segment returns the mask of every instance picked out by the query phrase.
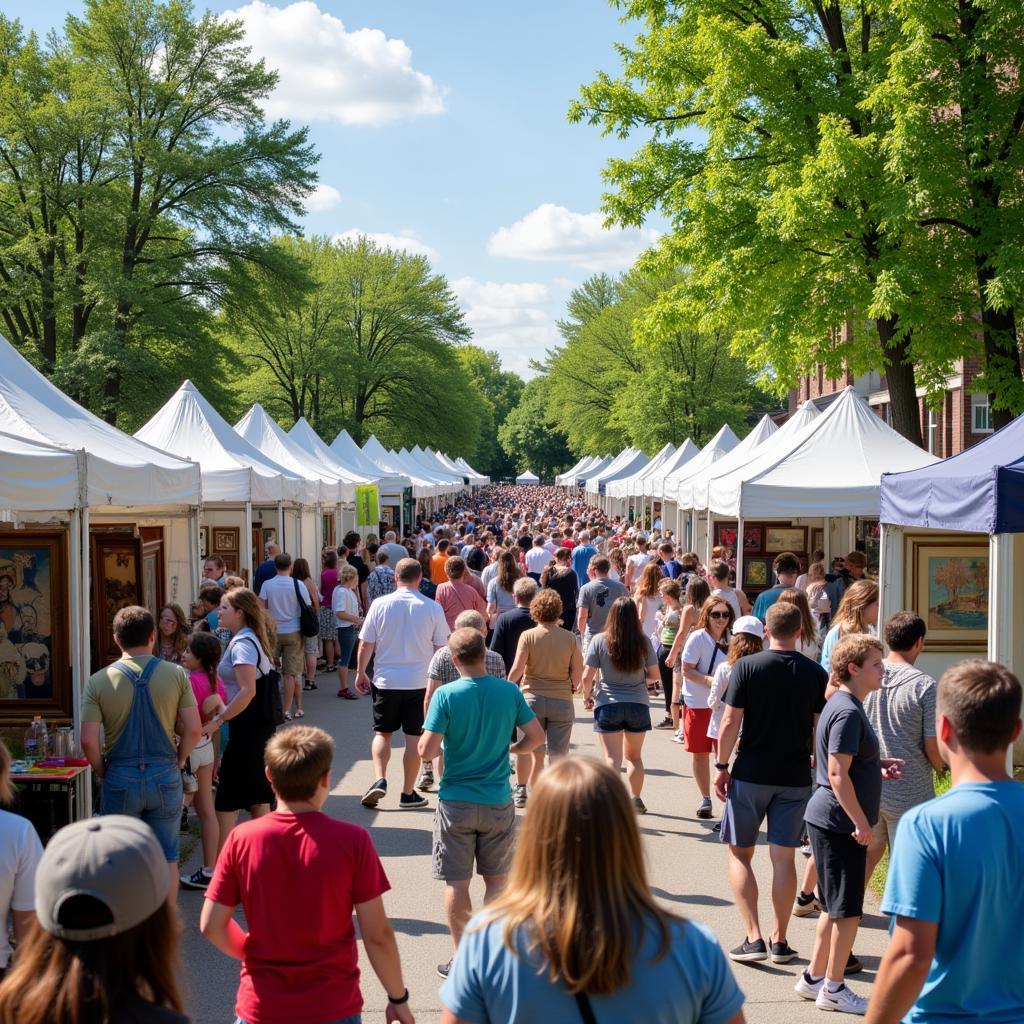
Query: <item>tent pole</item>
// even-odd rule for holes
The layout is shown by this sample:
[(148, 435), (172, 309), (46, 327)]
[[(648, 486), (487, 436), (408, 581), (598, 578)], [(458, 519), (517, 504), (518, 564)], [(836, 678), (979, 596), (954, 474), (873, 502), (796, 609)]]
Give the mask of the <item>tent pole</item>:
[[(1013, 593), (1014, 586), (1013, 560), (1014, 535), (1000, 532), (989, 536), (989, 589), (988, 658), (1014, 669), (1013, 660)], [(1014, 744), (1010, 744), (1007, 751), (1007, 771), (1013, 776)]]
[[(827, 574), (831, 572), (832, 553), (831, 532), (831, 519), (827, 516), (823, 518), (823, 544), (825, 555), (825, 570)], [(833, 613), (837, 610), (836, 608)]]
[(743, 570), (743, 562), (744, 546), (743, 541), (744, 519), (741, 513), (737, 521), (736, 546), (735, 556), (736, 564), (736, 587), (742, 590)]
[(246, 501), (244, 508), (244, 514), (245, 518), (243, 534), (243, 550), (245, 555), (247, 576), (250, 588), (254, 583), (254, 555), (252, 535), (252, 501)]
[(284, 516), (284, 512), (283, 501), (278, 500), (277, 505), (278, 531), (279, 545), (282, 552), (287, 551)]
[(82, 630), (81, 625), (83, 592), (81, 584), (82, 572), (82, 553), (81, 510), (77, 507), (70, 510), (69, 525), (69, 579), (72, 683), (72, 714), (74, 731), (77, 741), (80, 736), (80, 696), (83, 686)]
[(190, 506), (187, 519), (188, 527), (189, 563), (191, 580), (190, 587), (191, 600), (195, 600), (198, 595), (198, 589), (201, 572), (199, 557), (199, 506)]
[(400, 538), (404, 536), (405, 532), (404, 517), (404, 493), (400, 498), (398, 505), (398, 512), (399, 534)]
[[(89, 508), (87, 504), (82, 507), (80, 516), (81, 538), (81, 599), (82, 603), (81, 628), (81, 653), (82, 663), (77, 686), (82, 688), (90, 673), (91, 663), (91, 550), (89, 528)], [(81, 701), (81, 689), (73, 697), (77, 708)]]
[(711, 560), (714, 516), (709, 507), (707, 518), (707, 534), (705, 540), (705, 555), (704, 564), (706, 568)]

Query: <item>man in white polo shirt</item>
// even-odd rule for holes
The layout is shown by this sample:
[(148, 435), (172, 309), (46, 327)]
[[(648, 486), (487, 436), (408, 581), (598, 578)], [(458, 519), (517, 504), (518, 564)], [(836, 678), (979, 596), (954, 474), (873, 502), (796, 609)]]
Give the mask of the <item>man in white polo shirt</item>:
[[(364, 806), (374, 808), (387, 792), (386, 772), (390, 756), (393, 733), (401, 729), (406, 738), (403, 760), (403, 785), (399, 806), (404, 809), (427, 806), (427, 801), (414, 787), (420, 764), (415, 738), (423, 733), (425, 694), (428, 670), (434, 652), (446, 645), (449, 633), (443, 610), (439, 604), (420, 593), (421, 567), (416, 559), (402, 558), (395, 568), (396, 591), (374, 601), (361, 628), (356, 688), (360, 693), (373, 695), (374, 736), (370, 750), (376, 779), (361, 799)], [(366, 672), (371, 656), (375, 659), (372, 683)]]
[(526, 552), (525, 557), (527, 572), (529, 576), (539, 583), (541, 575), (548, 564), (553, 560), (554, 556), (545, 546), (546, 537), (542, 534), (538, 534), (533, 539), (533, 547)]

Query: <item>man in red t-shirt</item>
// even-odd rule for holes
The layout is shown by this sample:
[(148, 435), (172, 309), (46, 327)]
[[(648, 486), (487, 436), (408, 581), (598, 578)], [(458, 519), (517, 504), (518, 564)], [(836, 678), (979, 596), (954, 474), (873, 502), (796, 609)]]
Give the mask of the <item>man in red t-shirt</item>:
[[(275, 734), (265, 748), (266, 773), (278, 799), (276, 812), (235, 827), (219, 857), (201, 914), (200, 930), (220, 951), (242, 961), (235, 1011), (242, 1024), (329, 1024), (358, 1016), (363, 1004), (359, 983), (358, 953), (352, 919), (354, 909), (370, 964), (389, 997), (385, 1020), (414, 1024), (402, 973), (396, 939), (383, 906), (382, 894), (391, 888), (367, 830), (332, 818), (320, 812), (329, 792), (333, 742), (323, 729), (294, 725)], [(245, 932), (232, 915), (241, 903), (249, 930)]]

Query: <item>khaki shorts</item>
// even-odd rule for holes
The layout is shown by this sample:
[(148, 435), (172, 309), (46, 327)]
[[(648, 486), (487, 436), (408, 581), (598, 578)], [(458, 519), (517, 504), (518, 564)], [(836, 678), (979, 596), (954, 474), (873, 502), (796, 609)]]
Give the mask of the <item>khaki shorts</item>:
[(876, 843), (888, 843), (889, 850), (893, 848), (897, 827), (902, 814), (890, 812), (880, 809), (878, 821), (873, 828), (873, 837)]
[(527, 706), (533, 711), (545, 734), (545, 743), (537, 747), (533, 752), (539, 754), (547, 753), (553, 756), (565, 756), (569, 751), (572, 729), (575, 722), (575, 708), (573, 700), (547, 697), (528, 692), (523, 695)]
[(275, 647), (275, 657), (280, 659), (282, 676), (302, 676), (304, 669), (304, 639), (298, 631), (294, 633), (278, 634)]
[(448, 882), (467, 881), (472, 878), (474, 865), (481, 876), (493, 877), (507, 874), (513, 854), (515, 834), (515, 809), (513, 803), (490, 805), (439, 799), (434, 823), (433, 838), (433, 878)]

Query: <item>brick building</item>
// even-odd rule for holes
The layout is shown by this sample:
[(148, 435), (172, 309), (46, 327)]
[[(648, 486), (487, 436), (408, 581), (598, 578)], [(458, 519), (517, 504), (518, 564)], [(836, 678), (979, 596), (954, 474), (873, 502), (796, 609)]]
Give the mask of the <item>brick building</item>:
[[(961, 452), (992, 432), (992, 422), (987, 394), (971, 393), (970, 388), (980, 369), (980, 362), (975, 359), (959, 360), (956, 371), (947, 378), (947, 387), (941, 406), (934, 410), (925, 406), (923, 388), (918, 389), (919, 409), (922, 439), (930, 452), (942, 458)], [(823, 411), (840, 391), (852, 384), (878, 415), (890, 422), (889, 396), (884, 375), (873, 372), (856, 377), (847, 371), (835, 379), (825, 378), (823, 366), (818, 365), (815, 372), (801, 378), (798, 387), (791, 389), (789, 396), (789, 412), (790, 416), (806, 399), (811, 399)]]

